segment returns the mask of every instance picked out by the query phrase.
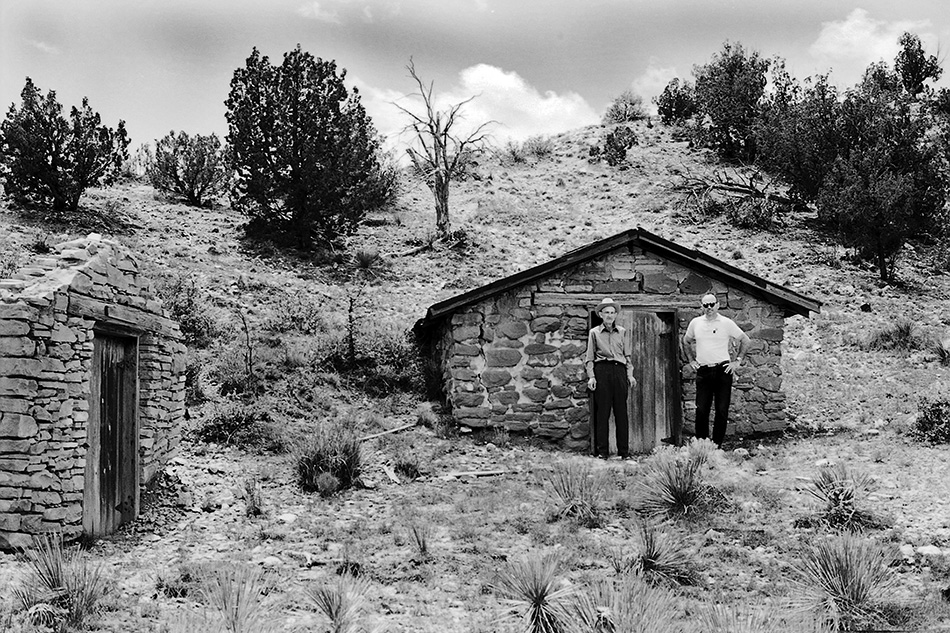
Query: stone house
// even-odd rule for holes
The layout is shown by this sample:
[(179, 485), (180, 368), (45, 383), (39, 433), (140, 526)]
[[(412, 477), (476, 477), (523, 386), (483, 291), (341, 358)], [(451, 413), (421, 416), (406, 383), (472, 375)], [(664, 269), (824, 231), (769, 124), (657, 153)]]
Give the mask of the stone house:
[(0, 547), (27, 545), (34, 534), (57, 530), (72, 537), (82, 532), (94, 535), (107, 533), (138, 515), (140, 490), (163, 466), (178, 445), (184, 412), (184, 349), (178, 325), (171, 319), (138, 269), (137, 261), (116, 243), (95, 235), (61, 244), (10, 279), (0, 280)]
[(637, 384), (628, 398), (631, 450), (645, 453), (664, 441), (678, 444), (683, 434), (693, 434), (695, 376), (679, 346), (690, 319), (699, 315), (700, 297), (710, 292), (719, 296), (722, 314), (731, 318), (752, 338), (752, 347), (734, 385), (729, 435), (752, 435), (780, 431), (786, 427), (785, 396), (782, 390), (781, 346), (786, 317), (820, 311), (820, 302), (639, 228), (595, 242), (548, 262), (432, 305), (414, 328), (424, 355), (434, 363), (430, 392), (443, 396), (459, 424), (474, 428), (501, 427), (514, 432), (529, 432), (568, 450), (586, 450), (589, 445), (589, 413), (584, 362), (589, 328), (600, 322), (593, 308), (608, 295), (622, 305), (617, 323), (626, 327), (633, 344)]

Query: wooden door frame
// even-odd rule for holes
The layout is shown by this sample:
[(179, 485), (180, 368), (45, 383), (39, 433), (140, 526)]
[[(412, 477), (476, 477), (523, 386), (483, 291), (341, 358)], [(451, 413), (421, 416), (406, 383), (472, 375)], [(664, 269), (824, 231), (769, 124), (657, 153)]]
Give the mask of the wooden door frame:
[(131, 469), (134, 480), (132, 487), (133, 503), (132, 517), (138, 516), (140, 508), (140, 488), (139, 484), (140, 464), (140, 356), (141, 332), (120, 324), (101, 322), (93, 326), (93, 351), (90, 371), (89, 414), (87, 420), (87, 447), (84, 473), (82, 526), (84, 533), (95, 535), (105, 534), (108, 528), (102, 526), (102, 483), (99, 478), (102, 456), (101, 426), (102, 422), (100, 404), (102, 396), (101, 392), (102, 370), (100, 356), (96, 350), (96, 339), (123, 339), (134, 348), (135, 366), (133, 380), (134, 397), (132, 404), (131, 429), (125, 429), (132, 435), (131, 457)]
[[(673, 387), (668, 395), (671, 404), (670, 433), (669, 438), (656, 438), (653, 446), (658, 446), (665, 440), (669, 440), (675, 445), (681, 445), (682, 424), (683, 414), (681, 364), (679, 338), (679, 318), (680, 306), (657, 302), (651, 298), (637, 297), (638, 301), (620, 301), (619, 311), (652, 313), (656, 315), (667, 315), (672, 320), (668, 348), (669, 357), (667, 382)], [(594, 444), (595, 410), (593, 393), (588, 391), (590, 452), (594, 454), (596, 450)], [(594, 327), (594, 319), (600, 320), (595, 308), (588, 305), (588, 328)], [(631, 443), (634, 429), (630, 428)], [(633, 426), (634, 420), (628, 421)]]

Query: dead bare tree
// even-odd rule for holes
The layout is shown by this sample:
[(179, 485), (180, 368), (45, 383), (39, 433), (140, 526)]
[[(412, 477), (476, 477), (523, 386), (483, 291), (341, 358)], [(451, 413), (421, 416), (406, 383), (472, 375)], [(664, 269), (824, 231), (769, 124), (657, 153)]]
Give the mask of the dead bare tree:
[(462, 117), (460, 113), (463, 106), (472, 100), (475, 96), (450, 106), (444, 111), (437, 110), (434, 102), (432, 81), (426, 86), (418, 75), (411, 57), (407, 68), (411, 77), (417, 83), (425, 108), (425, 114), (419, 115), (396, 103), (393, 104), (413, 120), (404, 130), (413, 132), (415, 145), (408, 148), (407, 152), (415, 169), (421, 174), (435, 199), (437, 232), (440, 238), (447, 236), (450, 231), (449, 203), (450, 183), (463, 174), (466, 166), (477, 152), (481, 151), (487, 138), (486, 128), (491, 122), (483, 123), (467, 135), (457, 134), (457, 124)]

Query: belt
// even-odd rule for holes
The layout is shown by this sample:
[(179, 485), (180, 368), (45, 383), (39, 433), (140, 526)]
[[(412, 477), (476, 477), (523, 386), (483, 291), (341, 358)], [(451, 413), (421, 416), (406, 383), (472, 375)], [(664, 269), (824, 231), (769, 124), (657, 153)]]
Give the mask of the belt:
[(721, 361), (721, 362), (710, 364), (702, 365), (699, 367), (704, 368), (708, 368), (721, 367), (721, 366), (729, 364), (730, 361)]
[(621, 366), (625, 366), (627, 364), (626, 363), (614, 360), (608, 360), (604, 359), (606, 360), (600, 360), (595, 362), (595, 364), (601, 364), (601, 363)]

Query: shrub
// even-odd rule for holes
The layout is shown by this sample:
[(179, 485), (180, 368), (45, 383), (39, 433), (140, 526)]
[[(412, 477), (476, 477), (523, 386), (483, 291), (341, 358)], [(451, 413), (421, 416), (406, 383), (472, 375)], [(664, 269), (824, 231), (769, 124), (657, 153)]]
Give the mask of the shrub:
[(524, 152), (540, 160), (543, 160), (553, 155), (555, 147), (553, 140), (539, 135), (530, 137), (524, 141), (523, 146)]
[(336, 63), (316, 58), (298, 48), (285, 54), (282, 64), (274, 65), (254, 47), (245, 67), (235, 70), (226, 104), (230, 166), (237, 174), (230, 191), (233, 208), (251, 218), (247, 231), (252, 235), (278, 235), (293, 239), (300, 247), (332, 246), (355, 231), (368, 211), (390, 204), (398, 178), (394, 167), (383, 168), (380, 140), (357, 94), (345, 88), (345, 69), (338, 74)]
[(596, 633), (619, 632), (628, 633), (686, 633), (691, 630), (679, 615), (681, 609), (677, 597), (665, 589), (652, 587), (636, 576), (627, 576), (616, 582), (601, 580), (590, 585), (579, 593), (573, 607), (580, 631)]
[(922, 337), (915, 323), (907, 319), (901, 319), (892, 325), (873, 332), (863, 341), (862, 346), (865, 350), (880, 351), (895, 350), (908, 351), (922, 348)]
[(680, 83), (679, 78), (675, 78), (667, 84), (660, 96), (654, 98), (661, 121), (667, 125), (682, 123), (694, 115), (696, 110), (695, 94), (691, 85), (687, 82)]
[(100, 602), (107, 592), (106, 580), (100, 565), (91, 563), (87, 558), (77, 552), (64, 549), (62, 534), (52, 533), (33, 537), (32, 546), (24, 551), (27, 564), (27, 575), (22, 585), (14, 590), (14, 596), (20, 610), (35, 625), (63, 630), (67, 627), (81, 628), (100, 608)]
[(647, 516), (685, 516), (705, 506), (708, 499), (708, 486), (704, 483), (701, 471), (702, 464), (697, 457), (690, 458), (672, 451), (660, 451), (647, 464), (642, 478), (637, 481), (635, 488), (637, 496), (635, 503), (637, 510)]
[(621, 168), (625, 168), (626, 155), (628, 150), (638, 143), (637, 137), (633, 130), (626, 126), (619, 126), (607, 135), (605, 141), (602, 155), (605, 162), (612, 167), (620, 166)]
[(604, 115), (602, 121), (604, 125), (629, 123), (645, 119), (646, 113), (642, 103), (643, 99), (628, 89), (619, 95), (610, 105)]
[(179, 276), (167, 278), (158, 284), (157, 290), (163, 302), (165, 308), (178, 323), (186, 344), (204, 349), (225, 332), (226, 328), (220, 322), (219, 312), (213, 305), (206, 291), (200, 287), (193, 277)]
[(574, 593), (573, 587), (562, 583), (559, 573), (560, 561), (556, 554), (541, 554), (535, 553), (523, 559), (508, 563), (493, 586), (508, 606), (507, 617), (519, 619), (525, 633), (564, 633), (570, 630), (572, 618), (570, 600)]
[(805, 491), (824, 504), (820, 517), (822, 521), (833, 528), (858, 529), (865, 527), (876, 527), (881, 524), (871, 513), (859, 507), (859, 499), (874, 488), (874, 479), (865, 474), (850, 471), (844, 466), (840, 464), (834, 466), (822, 468), (812, 481), (812, 485)]
[(603, 506), (606, 496), (606, 479), (602, 474), (594, 473), (589, 465), (575, 461), (563, 461), (555, 464), (548, 480), (551, 486), (554, 499), (553, 515), (557, 518), (572, 517), (578, 520), (581, 524), (591, 527), (599, 525), (602, 519)]
[(522, 164), (526, 163), (528, 154), (525, 150), (524, 146), (516, 141), (508, 140), (499, 153), (499, 159), (501, 163), (507, 165)]
[(285, 442), (269, 411), (261, 405), (231, 402), (215, 406), (200, 420), (194, 432), (197, 440), (234, 446), (248, 450), (282, 452), (285, 448)]
[(876, 542), (860, 538), (850, 534), (821, 539), (805, 548), (798, 563), (794, 566), (802, 594), (802, 604), (830, 621), (836, 630), (855, 630), (859, 627), (880, 624), (882, 617), (881, 605), (889, 596), (896, 582), (892, 565), (894, 557), (888, 548)]
[(746, 197), (726, 207), (726, 217), (732, 225), (742, 228), (765, 230), (771, 228), (774, 222), (777, 210), (779, 205), (771, 200), (763, 198), (752, 198)]
[[(941, 338), (937, 338), (931, 343), (931, 348), (937, 359), (940, 364), (946, 366), (950, 366), (950, 333)], [(0, 278), (4, 275), (0, 274)]]
[(918, 401), (918, 413), (915, 423), (914, 432), (919, 438), (932, 443), (950, 443), (950, 397), (943, 395), (922, 396)]
[(22, 102), (19, 108), (11, 106), (4, 121), (0, 125), (0, 163), (4, 174), (4, 191), (19, 203), (44, 205), (51, 204), (54, 211), (75, 211), (85, 189), (100, 184), (110, 184), (119, 176), (123, 162), (128, 159), (128, 140), (123, 120), (113, 129), (101, 124), (100, 115), (93, 111), (84, 96), (81, 107), (71, 109), (69, 120), (62, 116), (62, 106), (57, 102), (54, 90), (44, 96), (28, 77), (21, 93)]
[(147, 175), (152, 186), (162, 192), (183, 198), (187, 204), (197, 207), (205, 206), (225, 190), (228, 184), (229, 174), (225, 162), (225, 153), (217, 134), (189, 136), (185, 131), (176, 133), (172, 131), (163, 138), (157, 141), (154, 156), (147, 171)]
[(637, 551), (628, 568), (640, 575), (651, 584), (688, 585), (697, 584), (699, 577), (695, 562), (691, 556), (685, 542), (671, 533), (661, 529), (656, 523), (644, 522), (639, 525), (636, 535), (637, 541)]
[(295, 451), (295, 466), (299, 485), (306, 492), (322, 492), (319, 483), (320, 474), (329, 474), (336, 478), (340, 489), (347, 489), (358, 483), (362, 470), (362, 459), (361, 444), (355, 432), (352, 419), (347, 418), (340, 420), (328, 420), (318, 426), (314, 431), (311, 438)]
[(330, 369), (337, 372), (353, 386), (372, 396), (387, 396), (396, 391), (419, 393), (424, 387), (425, 382), (422, 376), (422, 361), (411, 330), (401, 331), (388, 324), (379, 325), (365, 319), (353, 321), (351, 333), (353, 338), (351, 350), (349, 341), (338, 344), (322, 362)]

